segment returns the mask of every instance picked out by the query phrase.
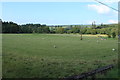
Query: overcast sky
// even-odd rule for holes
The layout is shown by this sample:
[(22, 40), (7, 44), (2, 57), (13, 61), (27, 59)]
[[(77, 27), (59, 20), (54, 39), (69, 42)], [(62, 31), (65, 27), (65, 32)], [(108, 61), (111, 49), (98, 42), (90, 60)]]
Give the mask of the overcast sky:
[[(19, 24), (33, 23), (37, 23), (51, 25), (63, 25), (80, 24), (90, 24), (94, 21), (96, 21), (97, 25), (99, 23), (117, 23), (118, 19), (118, 12), (115, 11), (109, 8), (94, 1), (90, 2), (2, 2), (2, 20), (5, 21), (11, 21), (15, 22)], [(118, 3), (116, 2), (105, 3), (114, 8), (118, 9)]]

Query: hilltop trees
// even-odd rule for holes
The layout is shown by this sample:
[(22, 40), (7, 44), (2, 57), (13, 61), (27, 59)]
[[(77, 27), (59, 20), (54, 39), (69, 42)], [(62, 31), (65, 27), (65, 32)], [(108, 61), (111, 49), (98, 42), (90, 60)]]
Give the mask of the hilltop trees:
[(80, 32), (83, 34), (85, 34), (87, 30), (87, 28), (80, 28)]
[(112, 32), (112, 37), (115, 38), (116, 37), (116, 33), (114, 32)]
[(112, 37), (115, 38), (118, 34), (118, 29), (117, 28), (113, 28), (111, 31)]
[(104, 29), (106, 34), (107, 34), (108, 38), (111, 38), (111, 29), (109, 28), (105, 28), (107, 29)]
[(91, 34), (95, 35), (96, 33), (97, 35), (96, 29), (92, 29), (91, 32)]
[(54, 29), (56, 28), (50, 27), (49, 26), (50, 32), (51, 33), (55, 33), (56, 30)]
[(15, 24), (17, 23), (9, 22), (2, 22), (2, 33), (50, 33), (49, 27), (45, 25), (37, 24), (31, 24), (19, 25)]
[(2, 33), (61, 33), (59, 34), (68, 33), (68, 34), (72, 33), (76, 34), (77, 33), (81, 34), (82, 37), (82, 34), (90, 34), (94, 35), (99, 34), (104, 34), (108, 35), (108, 38), (112, 38), (110, 37), (114, 38), (119, 34), (118, 31), (118, 25), (114, 24), (108, 25), (102, 24), (100, 25), (96, 25), (94, 21), (94, 24), (93, 22), (91, 26), (75, 25), (71, 25), (67, 26), (69, 25), (59, 26), (48, 26), (44, 24), (43, 25), (39, 24), (29, 24), (19, 25), (15, 23), (11, 22), (2, 22), (1, 20), (2, 24)]
[(96, 27), (95, 20), (92, 24), (92, 28), (95, 29)]
[(80, 28), (76, 26), (74, 27), (72, 27), (72, 32), (75, 33), (79, 33), (80, 32)]
[(2, 32), (5, 33), (19, 33), (20, 32), (19, 29), (20, 31), (20, 26), (15, 23), (11, 22), (2, 22)]
[(86, 30), (85, 34), (91, 34), (91, 32), (92, 28), (87, 28), (87, 32)]
[(58, 33), (63, 34), (65, 30), (63, 29), (65, 28), (59, 27), (56, 28), (56, 33)]
[(69, 34), (74, 32), (71, 30), (67, 30), (68, 35)]

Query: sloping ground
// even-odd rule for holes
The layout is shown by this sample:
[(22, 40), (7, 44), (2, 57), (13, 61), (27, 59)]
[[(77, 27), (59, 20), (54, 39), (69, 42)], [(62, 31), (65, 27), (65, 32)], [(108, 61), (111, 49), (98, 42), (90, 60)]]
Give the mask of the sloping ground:
[[(73, 75), (75, 75), (102, 67), (103, 66), (111, 64), (117, 64), (118, 49), (117, 48), (117, 39), (113, 39), (101, 40), (97, 37), (90, 37), (84, 36), (82, 41), (78, 38), (80, 37), (61, 35), (57, 35), (39, 34), (4, 34), (3, 37), (3, 77), (8, 78), (61, 78)], [(111, 51), (114, 47), (115, 51)], [(54, 48), (54, 45), (56, 45), (56, 48)]]

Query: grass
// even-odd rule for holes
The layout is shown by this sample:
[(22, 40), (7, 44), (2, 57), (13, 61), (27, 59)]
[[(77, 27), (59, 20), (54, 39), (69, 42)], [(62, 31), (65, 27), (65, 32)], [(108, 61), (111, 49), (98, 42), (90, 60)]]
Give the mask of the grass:
[[(95, 69), (109, 64), (116, 64), (117, 62), (118, 50), (118, 46), (117, 39), (113, 39), (113, 38), (105, 40), (101, 40), (96, 36), (83, 36), (83, 40), (80, 40), (80, 36), (79, 35), (71, 34), (3, 34), (3, 46), (2, 44), (3, 50), (3, 73), (3, 77), (8, 78), (61, 78), (73, 75), (75, 75)], [(117, 51), (112, 51), (113, 48), (117, 49), (115, 50)], [(56, 48), (54, 48), (54, 45), (56, 45)]]

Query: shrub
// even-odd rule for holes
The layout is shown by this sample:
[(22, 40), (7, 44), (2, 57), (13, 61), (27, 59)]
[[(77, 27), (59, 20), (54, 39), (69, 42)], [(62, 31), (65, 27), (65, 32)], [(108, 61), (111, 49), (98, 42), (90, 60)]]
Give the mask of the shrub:
[(116, 33), (114, 32), (112, 32), (112, 37), (115, 38), (116, 37)]

